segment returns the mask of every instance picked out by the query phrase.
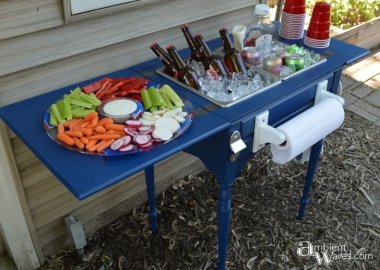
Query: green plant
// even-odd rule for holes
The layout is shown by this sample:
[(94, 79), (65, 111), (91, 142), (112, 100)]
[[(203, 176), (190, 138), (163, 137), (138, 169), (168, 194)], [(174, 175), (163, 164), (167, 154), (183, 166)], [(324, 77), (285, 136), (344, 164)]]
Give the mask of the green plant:
[[(328, 1), (331, 5), (331, 24), (338, 27), (342, 28), (346, 28), (357, 25), (370, 20), (379, 15), (380, 9), (380, 0), (332, 0)], [(306, 5), (308, 10), (308, 14), (311, 15), (316, 0), (307, 0)]]

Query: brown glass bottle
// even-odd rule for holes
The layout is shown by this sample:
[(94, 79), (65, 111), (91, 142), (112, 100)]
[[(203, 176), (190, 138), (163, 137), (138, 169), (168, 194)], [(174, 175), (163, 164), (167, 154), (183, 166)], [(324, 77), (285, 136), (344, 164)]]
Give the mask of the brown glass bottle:
[(181, 29), (184, 35), (190, 49), (191, 53), (191, 59), (196, 61), (198, 62), (202, 61), (202, 56), (198, 46), (192, 34), (188, 25), (186, 24), (185, 24), (181, 26)]
[(207, 44), (203, 38), (202, 34), (198, 33), (194, 36), (194, 38), (202, 52), (202, 62), (204, 66), (206, 71), (210, 69), (210, 67), (214, 70), (220, 75), (227, 76), (226, 68), (224, 66), (222, 62), (214, 56)]
[(200, 88), (198, 77), (194, 70), (186, 65), (184, 61), (179, 54), (176, 48), (173, 44), (170, 44), (167, 48), (167, 50), (170, 56), (173, 60), (173, 62), (175, 66), (178, 71), (178, 80), (190, 86), (195, 89), (199, 90)]
[(233, 73), (233, 72), (240, 73), (246, 73), (246, 70), (241, 56), (239, 52), (235, 49), (231, 40), (228, 33), (227, 29), (223, 28), (219, 30), (219, 31), (222, 41), (223, 39), (224, 55), (225, 53), (224, 58), (225, 64), (228, 70), (228, 72)]
[(178, 79), (178, 71), (175, 66), (172, 59), (171, 58), (167, 52), (160, 46), (155, 41), (150, 47), (151, 49), (157, 56), (164, 65), (164, 72), (172, 77), (176, 79)]

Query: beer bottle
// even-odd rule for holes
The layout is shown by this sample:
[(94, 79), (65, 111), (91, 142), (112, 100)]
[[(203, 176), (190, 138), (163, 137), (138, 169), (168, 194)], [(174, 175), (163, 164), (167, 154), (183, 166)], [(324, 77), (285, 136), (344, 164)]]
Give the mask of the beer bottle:
[(186, 64), (179, 54), (176, 48), (173, 44), (170, 44), (167, 48), (167, 50), (170, 56), (173, 60), (173, 62), (175, 66), (178, 71), (178, 80), (195, 89), (199, 90), (200, 88), (198, 77), (194, 70), (188, 66)]
[(233, 44), (229, 36), (227, 29), (223, 28), (219, 30), (219, 31), (222, 41), (223, 39), (224, 55), (224, 59), (228, 72), (233, 73), (233, 72), (238, 73), (246, 73), (246, 70), (241, 56), (239, 52), (235, 49)]
[(196, 43), (188, 25), (186, 24), (185, 24), (181, 26), (181, 29), (184, 35), (190, 49), (191, 53), (191, 59), (196, 61), (198, 62), (202, 61), (201, 56), (202, 58), (199, 48)]
[(157, 56), (164, 65), (164, 72), (172, 77), (176, 79), (178, 79), (178, 71), (175, 66), (173, 62), (173, 61), (169, 55), (159, 44), (155, 42), (150, 47), (151, 49)]
[(194, 36), (194, 37), (202, 53), (202, 62), (204, 66), (206, 71), (210, 69), (210, 68), (214, 70), (220, 75), (227, 76), (227, 73), (225, 68), (222, 62), (214, 56), (207, 44), (203, 38), (202, 34), (198, 33)]

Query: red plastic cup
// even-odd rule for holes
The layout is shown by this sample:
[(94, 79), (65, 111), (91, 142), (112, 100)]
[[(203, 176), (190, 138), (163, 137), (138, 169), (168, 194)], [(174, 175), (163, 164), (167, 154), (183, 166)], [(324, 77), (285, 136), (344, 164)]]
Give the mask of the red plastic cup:
[(330, 4), (325, 2), (316, 2), (315, 6), (314, 6), (311, 18), (308, 29), (306, 33), (306, 36), (313, 39), (328, 39), (330, 34)]
[(313, 9), (313, 14), (314, 12), (317, 13), (328, 13), (326, 12), (330, 13), (330, 4), (326, 2), (316, 2)]
[(284, 4), (283, 11), (290, 14), (304, 14), (306, 10), (305, 4), (305, 0), (286, 0)]

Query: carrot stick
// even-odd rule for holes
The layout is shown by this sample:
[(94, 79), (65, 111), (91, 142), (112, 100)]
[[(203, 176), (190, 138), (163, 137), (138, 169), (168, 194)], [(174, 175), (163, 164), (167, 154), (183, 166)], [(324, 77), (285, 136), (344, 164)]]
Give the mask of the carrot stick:
[(87, 144), (89, 141), (90, 140), (86, 137), (80, 137), (80, 141), (81, 140), (83, 144)]
[(83, 121), (80, 125), (81, 128), (84, 128), (88, 126), (91, 122), (89, 121)]
[(84, 134), (80, 131), (76, 131), (72, 130), (73, 131), (67, 131), (64, 133), (68, 136), (73, 137), (82, 137), (83, 135)]
[(84, 149), (85, 145), (84, 144), (79, 138), (75, 137), (73, 139), (77, 148), (82, 149), (80, 150)]
[(89, 128), (81, 128), (80, 130), (84, 135), (89, 136), (93, 135), (93, 129)]
[(81, 126), (82, 122), (83, 124), (83, 119), (76, 119), (78, 120), (69, 125), (69, 129), (72, 130), (80, 130)]
[(73, 118), (73, 119), (67, 121), (63, 124), (65, 128), (68, 128), (70, 125), (71, 124), (76, 121), (77, 121), (77, 118)]
[(75, 144), (74, 140), (70, 137), (63, 133), (58, 133), (56, 137), (57, 137), (57, 139), (64, 143), (68, 145), (73, 145)]
[(58, 134), (60, 134), (64, 133), (65, 129), (64, 125), (61, 123), (59, 123), (57, 128), (58, 132), (57, 130)]
[(97, 125), (100, 126), (105, 126), (107, 124), (113, 124), (113, 120), (110, 118), (103, 118), (99, 120)]
[(92, 112), (89, 114), (85, 117), (84, 116), (84, 121), (91, 121), (94, 117), (98, 116), (98, 113), (96, 112)]
[(117, 134), (97, 134), (99, 135), (94, 135), (89, 137), (90, 140), (94, 140), (95, 139), (100, 140), (104, 140), (117, 139), (121, 137), (121, 135)]
[(124, 129), (124, 125), (118, 124), (107, 124), (106, 123), (105, 128), (108, 130), (123, 131)]
[(101, 140), (101, 141), (94, 145), (95, 146), (89, 147), (86, 146), (86, 149), (91, 152), (93, 152), (97, 150), (97, 148), (102, 146), (106, 144), (107, 142), (107, 140)]
[(92, 128), (96, 127), (97, 124), (99, 119), (97, 115), (93, 118), (92, 117), (91, 123), (86, 126), (88, 128)]
[(87, 144), (86, 145), (86, 149), (90, 151), (89, 149), (90, 149), (96, 145), (98, 141), (99, 140), (95, 139), (93, 140), (89, 140)]
[(95, 127), (95, 131), (99, 133), (100, 134), (106, 133), (107, 131), (103, 126), (99, 125)]
[(97, 147), (96, 150), (98, 152), (100, 152), (109, 147), (115, 140), (116, 139), (113, 139), (106, 141), (106, 143)]

